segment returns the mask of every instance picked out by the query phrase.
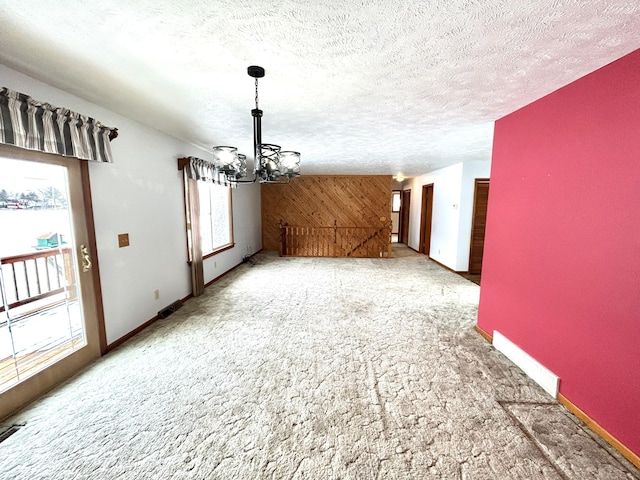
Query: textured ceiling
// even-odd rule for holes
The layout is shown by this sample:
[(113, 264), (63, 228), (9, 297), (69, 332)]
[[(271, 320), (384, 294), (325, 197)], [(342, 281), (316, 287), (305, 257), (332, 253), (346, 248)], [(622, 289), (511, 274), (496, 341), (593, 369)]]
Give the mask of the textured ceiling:
[(461, 161), (490, 159), (494, 120), (640, 47), (640, 3), (636, 0), (248, 0), (63, 0), (0, 0), (1, 63), (193, 144), (209, 148), (214, 145), (234, 145), (251, 157), (254, 80), (245, 74), (248, 64), (262, 65), (268, 73), (260, 82), (260, 106), (263, 110), (263, 141), (302, 152), (303, 174), (393, 174), (416, 175)]

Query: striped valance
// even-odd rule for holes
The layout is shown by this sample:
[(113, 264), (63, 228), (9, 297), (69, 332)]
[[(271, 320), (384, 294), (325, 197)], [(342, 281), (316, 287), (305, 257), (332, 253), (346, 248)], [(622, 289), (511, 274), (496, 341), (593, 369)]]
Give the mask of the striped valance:
[(184, 167), (187, 173), (187, 177), (194, 180), (200, 180), (214, 183), (220, 185), (227, 186), (233, 188), (237, 188), (238, 186), (237, 182), (234, 182), (227, 179), (225, 175), (216, 170), (214, 164), (205, 160), (194, 157), (188, 157), (188, 162)]
[(36, 100), (24, 94), (3, 87), (0, 91), (0, 142), (22, 148), (101, 162), (113, 162), (109, 141), (117, 136), (117, 129), (104, 126), (98, 121), (65, 108), (59, 108)]

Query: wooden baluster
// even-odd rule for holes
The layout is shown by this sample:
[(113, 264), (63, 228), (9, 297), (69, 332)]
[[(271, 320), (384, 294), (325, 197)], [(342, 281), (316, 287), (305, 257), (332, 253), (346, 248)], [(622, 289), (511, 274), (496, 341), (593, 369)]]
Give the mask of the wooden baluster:
[(350, 229), (347, 227), (345, 230), (345, 250), (343, 254), (344, 255), (346, 254), (348, 257), (350, 254), (350, 246), (351, 242), (350, 235)]
[(19, 295), (18, 290), (16, 273), (15, 268), (15, 263), (13, 263), (11, 264), (12, 270), (13, 281), (15, 292), (15, 296), (16, 300), (19, 300)]
[(292, 252), (291, 250), (292, 248), (293, 236), (292, 229), (291, 227), (287, 227), (287, 255), (291, 256)]
[(371, 242), (369, 242), (370, 246), (370, 251), (372, 256), (378, 257), (380, 256), (378, 252), (377, 251), (377, 245), (378, 247), (377, 240), (377, 231), (373, 233), (373, 238)]
[(330, 252), (329, 249), (330, 245), (328, 241), (329, 237), (326, 235), (327, 231), (326, 229), (325, 229), (323, 237), (323, 256), (329, 257), (330, 256)]
[(371, 241), (369, 243), (370, 245), (371, 255), (376, 257), (379, 258), (380, 256), (379, 252), (377, 252), (377, 230), (374, 230), (371, 235), (372, 235)]
[(26, 298), (32, 297), (31, 296), (29, 282), (28, 278), (27, 265), (26, 266), (27, 262), (25, 260), (23, 263), (22, 261), (25, 279), (25, 282), (27, 291), (27, 295)]
[(38, 258), (34, 259), (34, 263), (36, 279), (36, 283), (37, 287), (38, 295), (42, 294), (42, 289), (39, 271), (38, 262)]
[[(325, 240), (326, 256), (330, 257), (332, 256), (331, 251), (331, 247), (332, 243), (330, 238), (329, 235), (326, 235)], [(327, 233), (331, 233), (328, 229), (326, 232)]]

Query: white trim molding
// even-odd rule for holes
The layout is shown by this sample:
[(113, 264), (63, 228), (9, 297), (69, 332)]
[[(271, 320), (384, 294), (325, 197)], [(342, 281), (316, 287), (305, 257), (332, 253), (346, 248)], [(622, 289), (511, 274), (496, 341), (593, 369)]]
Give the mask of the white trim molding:
[(539, 362), (495, 329), (493, 335), (493, 344), (496, 349), (502, 353), (548, 393), (554, 398), (557, 398), (560, 378), (549, 370)]

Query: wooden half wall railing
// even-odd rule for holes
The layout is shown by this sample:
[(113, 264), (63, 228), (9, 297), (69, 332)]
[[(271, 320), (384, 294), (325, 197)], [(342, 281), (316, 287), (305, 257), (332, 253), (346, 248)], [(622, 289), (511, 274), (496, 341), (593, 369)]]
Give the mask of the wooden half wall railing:
[(378, 227), (338, 227), (335, 220), (333, 226), (292, 226), (285, 224), (281, 221), (279, 225), (281, 238), (280, 249), (280, 256), (336, 257), (369, 258), (390, 258), (391, 249), (390, 226)]

